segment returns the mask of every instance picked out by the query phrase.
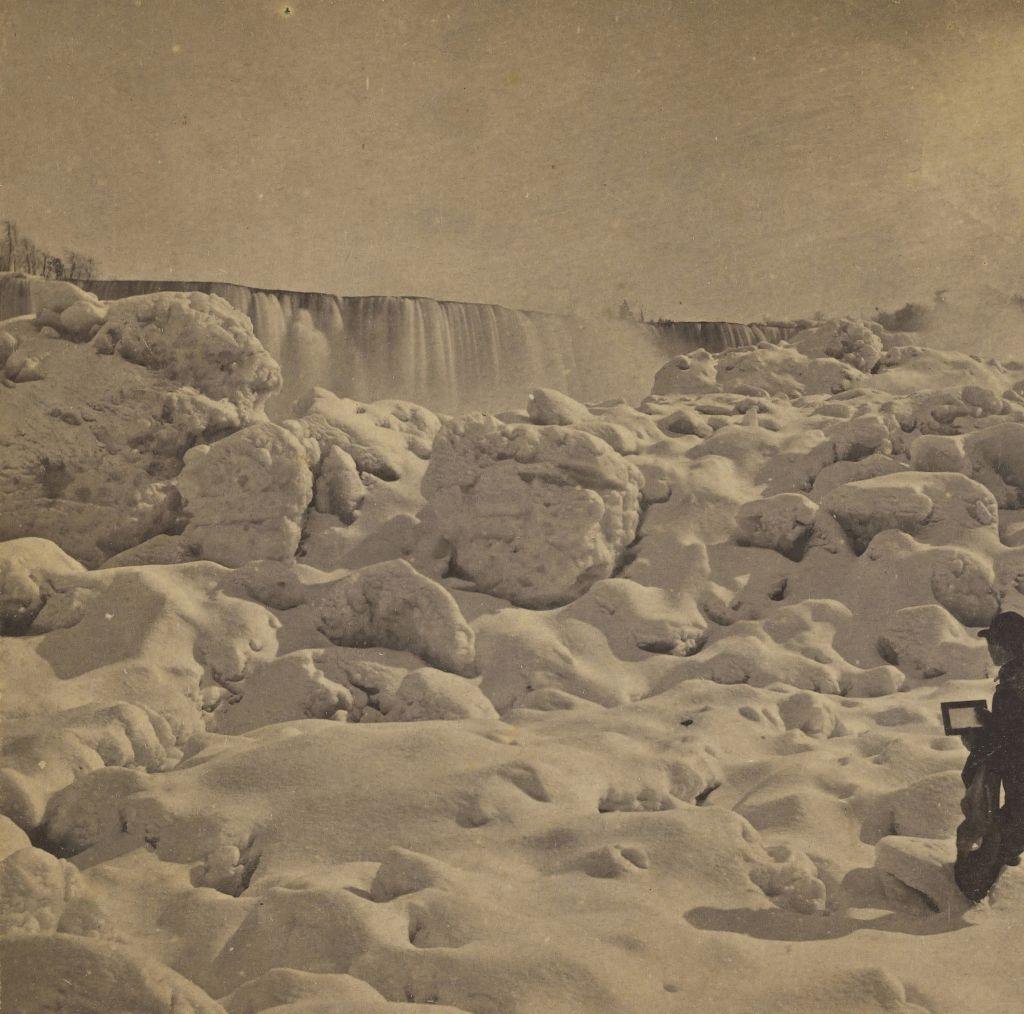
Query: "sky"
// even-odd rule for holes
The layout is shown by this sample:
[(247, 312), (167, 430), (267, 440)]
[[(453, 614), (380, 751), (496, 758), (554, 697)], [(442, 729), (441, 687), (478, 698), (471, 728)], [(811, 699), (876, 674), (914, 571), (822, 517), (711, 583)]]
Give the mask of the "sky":
[(1024, 292), (1024, 5), (1018, 0), (580, 0), (102, 0), (0, 0), (0, 218), (12, 218), (44, 248), (74, 247), (96, 256), (106, 277), (226, 280), (262, 287), (358, 294), (422, 295), (559, 311), (598, 312), (628, 299), (654, 317), (745, 320), (897, 306), (953, 286), (985, 286)]

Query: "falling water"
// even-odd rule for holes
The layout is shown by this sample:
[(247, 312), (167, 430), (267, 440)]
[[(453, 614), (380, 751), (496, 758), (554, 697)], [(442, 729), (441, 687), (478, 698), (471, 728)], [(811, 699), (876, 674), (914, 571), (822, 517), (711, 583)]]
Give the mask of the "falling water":
[[(342, 297), (313, 293), (277, 292), (224, 283), (127, 281), (97, 281), (81, 283), (106, 301), (163, 290), (214, 292), (251, 318), (256, 336), (281, 365), (286, 384), (272, 411), (280, 415), (313, 385), (359, 399), (404, 398), (440, 411), (497, 410), (522, 406), (529, 391), (538, 386), (554, 387), (589, 403), (616, 397), (636, 401), (649, 391), (653, 375), (668, 358), (701, 346), (714, 350), (783, 339), (788, 331), (782, 327), (714, 322), (646, 324), (617, 320), (583, 318), (509, 309), (495, 305), (440, 301), (417, 297)], [(0, 276), (0, 319), (35, 310), (29, 280), (14, 275)]]

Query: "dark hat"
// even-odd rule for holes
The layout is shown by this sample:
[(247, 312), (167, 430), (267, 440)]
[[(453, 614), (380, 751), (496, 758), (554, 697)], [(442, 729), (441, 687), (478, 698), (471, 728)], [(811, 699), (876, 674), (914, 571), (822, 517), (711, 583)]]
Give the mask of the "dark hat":
[(1001, 643), (1014, 642), (1024, 645), (1024, 616), (1016, 612), (1009, 611), (999, 613), (994, 619), (989, 627), (979, 631), (977, 636)]

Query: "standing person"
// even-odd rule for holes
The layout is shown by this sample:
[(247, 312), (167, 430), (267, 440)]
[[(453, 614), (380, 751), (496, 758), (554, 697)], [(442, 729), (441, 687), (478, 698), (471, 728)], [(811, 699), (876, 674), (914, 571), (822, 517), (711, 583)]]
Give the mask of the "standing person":
[[(962, 808), (966, 818), (957, 831), (957, 857), (954, 873), (958, 886), (971, 901), (980, 901), (989, 891), (1005, 866), (1018, 864), (1024, 848), (1024, 617), (1015, 612), (1002, 612), (978, 635), (987, 639), (990, 656), (999, 669), (991, 711), (984, 713), (984, 727), (962, 737), (970, 752), (962, 775), (966, 790)], [(999, 807), (1000, 785), (1004, 803)]]

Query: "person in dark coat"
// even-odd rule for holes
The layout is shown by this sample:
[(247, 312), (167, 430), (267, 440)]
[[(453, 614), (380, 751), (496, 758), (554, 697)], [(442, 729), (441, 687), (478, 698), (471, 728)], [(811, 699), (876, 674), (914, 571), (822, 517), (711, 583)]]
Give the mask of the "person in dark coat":
[(1015, 612), (1003, 612), (997, 616), (990, 627), (980, 632), (979, 636), (985, 637), (994, 663), (1000, 666), (988, 727), (991, 744), (991, 767), (998, 773), (1002, 787), (1004, 803), (1000, 811), (1004, 861), (1016, 862), (1024, 849), (1024, 617)]
[[(987, 639), (990, 656), (999, 669), (991, 710), (983, 713), (983, 728), (967, 732), (962, 738), (970, 753), (962, 774), (966, 792), (962, 808), (966, 818), (957, 831), (957, 857), (954, 874), (958, 887), (972, 902), (980, 901), (993, 886), (1005, 866), (1018, 864), (1024, 848), (1024, 617), (1015, 612), (1002, 612), (978, 636)], [(1004, 800), (1000, 807), (1000, 786)]]

